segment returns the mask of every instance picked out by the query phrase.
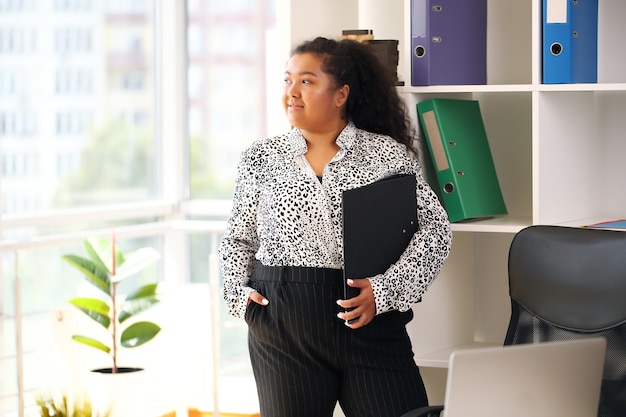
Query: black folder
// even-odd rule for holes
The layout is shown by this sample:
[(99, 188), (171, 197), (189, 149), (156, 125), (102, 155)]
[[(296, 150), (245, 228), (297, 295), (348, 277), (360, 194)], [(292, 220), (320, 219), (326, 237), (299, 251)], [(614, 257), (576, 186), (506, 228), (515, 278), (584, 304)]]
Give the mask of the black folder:
[[(368, 278), (385, 272), (389, 266), (397, 261), (404, 251), (418, 227), (416, 191), (416, 177), (412, 174), (400, 174), (383, 179), (362, 187), (344, 191), (342, 200), (343, 218), (344, 268), (344, 279)], [(350, 287), (344, 281), (344, 300), (358, 295), (358, 289)]]

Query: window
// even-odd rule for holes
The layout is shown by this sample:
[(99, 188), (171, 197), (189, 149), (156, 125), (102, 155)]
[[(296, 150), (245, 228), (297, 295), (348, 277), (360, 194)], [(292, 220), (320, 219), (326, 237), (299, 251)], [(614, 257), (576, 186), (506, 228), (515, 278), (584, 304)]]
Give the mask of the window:
[[(269, 135), (278, 123), (267, 103), (280, 91), (266, 85), (266, 77), (272, 73), (280, 83), (283, 64), (272, 50), (276, 10), (274, 0), (213, 2), (201, 0), (162, 2), (154, 0), (0, 0), (0, 132), (2, 143), (0, 258), (0, 417), (32, 416), (34, 400), (42, 386), (55, 386), (71, 377), (65, 371), (49, 371), (51, 341), (58, 336), (53, 330), (55, 314), (75, 292), (81, 278), (60, 261), (61, 254), (80, 252), (83, 235), (119, 233), (119, 242), (129, 248), (148, 245), (157, 247), (165, 256), (152, 272), (172, 289), (183, 283), (212, 290), (197, 294), (219, 313), (218, 326), (212, 328), (208, 322), (190, 332), (200, 340), (186, 370), (192, 369), (199, 378), (173, 387), (194, 396), (211, 385), (211, 372), (219, 373), (220, 383), (229, 378), (244, 378), (248, 387), (252, 377), (248, 362), (245, 322), (228, 317), (220, 294), (220, 278), (216, 268), (216, 251), (230, 206), (235, 168), (241, 150), (255, 140)], [(216, 330), (221, 354), (220, 363), (213, 367), (208, 339), (210, 331)], [(187, 50), (161, 44), (187, 34)], [(177, 63), (186, 66), (186, 74), (176, 74)], [(189, 335), (180, 328), (181, 338)]]
[(93, 72), (89, 70), (78, 69), (74, 68), (75, 69), (61, 69), (57, 70), (55, 80), (55, 92), (60, 95), (66, 94), (71, 95), (89, 94), (93, 92)]
[[(60, 254), (81, 251), (81, 233), (108, 233), (112, 229), (140, 231), (119, 239), (129, 248), (147, 243), (163, 249), (163, 233), (159, 224), (172, 209), (163, 204), (152, 208), (149, 203), (160, 199), (157, 177), (158, 142), (155, 128), (156, 96), (155, 0), (133, 1), (132, 10), (117, 11), (113, 18), (105, 0), (70, 0), (36, 1), (0, 0), (0, 125), (2, 170), (0, 180), (2, 193), (0, 269), (0, 417), (21, 416), (20, 404), (30, 408), (39, 389), (49, 383), (60, 387), (67, 381), (59, 370), (49, 368), (53, 338), (51, 312), (65, 303), (77, 287), (80, 275), (64, 269)], [(143, 203), (146, 208), (106, 208), (124, 203)], [(160, 265), (154, 273), (164, 281), (164, 267)], [(141, 229), (156, 223), (149, 232)], [(132, 46), (119, 49), (119, 44)]]
[(19, 54), (32, 53), (36, 46), (36, 34), (34, 28), (33, 30), (30, 26), (18, 27), (8, 24), (0, 29), (0, 53), (5, 54)]
[[(133, 18), (119, 19), (127, 11), (114, 9), (116, 18), (111, 18), (106, 1), (57, 1), (54, 13), (50, 14), (47, 2), (35, 2), (30, 10), (20, 9), (11, 15), (0, 14), (0, 76), (3, 93), (0, 97), (0, 126), (3, 139), (3, 155), (9, 156), (25, 152), (36, 155), (42, 169), (38, 171), (41, 180), (31, 184), (31, 192), (39, 196), (39, 205), (4, 205), (4, 210), (28, 206), (32, 211), (70, 208), (98, 204), (120, 203), (158, 198), (155, 183), (156, 168), (155, 112), (154, 19), (153, 1), (133, 2), (134, 7), (129, 12)], [(8, 190), (21, 188), (5, 178), (2, 185)], [(25, 48), (31, 38), (38, 40), (32, 48)], [(33, 25), (38, 21), (46, 21), (47, 25)], [(19, 212), (6, 211), (3, 214), (23, 214)], [(12, 22), (10, 26), (3, 25), (3, 21)], [(32, 139), (26, 145), (24, 137)], [(20, 200), (9, 195), (8, 200)]]
[(189, 2), (188, 54), (189, 128), (192, 157), (191, 172), (191, 198), (204, 198), (227, 199), (231, 197), (236, 163), (242, 150), (254, 141), (269, 135), (268, 125), (274, 124), (270, 119), (272, 115), (267, 108), (268, 97), (276, 93), (267, 89), (266, 74), (271, 71), (277, 79), (282, 76), (281, 62), (267, 61), (276, 54), (270, 48), (277, 43), (269, 42), (275, 32), (276, 20), (275, 1), (265, 1)]

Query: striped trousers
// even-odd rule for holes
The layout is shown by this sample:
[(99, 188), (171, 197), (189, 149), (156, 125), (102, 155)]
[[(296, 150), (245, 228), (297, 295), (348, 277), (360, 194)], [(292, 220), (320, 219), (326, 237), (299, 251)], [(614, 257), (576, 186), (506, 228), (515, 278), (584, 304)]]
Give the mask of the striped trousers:
[(368, 325), (356, 330), (348, 328), (336, 315), (340, 309), (336, 302), (343, 295), (343, 278), (341, 270), (303, 267), (270, 267), (257, 263), (249, 284), (267, 298), (270, 302), (266, 307), (251, 302), (246, 313), (249, 351), (260, 403), (261, 417), (331, 417), (338, 401), (346, 417), (397, 417), (412, 409), (427, 405), (427, 397), (419, 370), (414, 361), (411, 343), (405, 326), (413, 317), (412, 311), (404, 312), (394, 311), (378, 315)]

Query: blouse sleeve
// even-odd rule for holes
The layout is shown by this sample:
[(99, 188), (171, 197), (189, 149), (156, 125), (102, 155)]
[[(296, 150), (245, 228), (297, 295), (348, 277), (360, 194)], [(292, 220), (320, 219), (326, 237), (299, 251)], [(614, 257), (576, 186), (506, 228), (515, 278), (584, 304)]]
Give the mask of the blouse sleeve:
[(228, 308), (229, 313), (235, 317), (244, 318), (249, 296), (254, 290), (247, 285), (254, 266), (255, 254), (259, 246), (256, 229), (256, 221), (258, 201), (258, 192), (254, 175), (254, 170), (247, 153), (244, 153), (238, 166), (233, 197), (232, 210), (218, 252), (220, 263), (220, 270), (224, 281), (223, 288), (223, 296)]
[(419, 301), (439, 272), (451, 249), (452, 237), (450, 225), (447, 214), (435, 193), (421, 175), (421, 169), (418, 162), (414, 161), (413, 169), (417, 180), (418, 231), (413, 236), (407, 248), (397, 262), (391, 265), (385, 273), (370, 278), (375, 300), (377, 314), (393, 310), (405, 311), (411, 308), (412, 304)]

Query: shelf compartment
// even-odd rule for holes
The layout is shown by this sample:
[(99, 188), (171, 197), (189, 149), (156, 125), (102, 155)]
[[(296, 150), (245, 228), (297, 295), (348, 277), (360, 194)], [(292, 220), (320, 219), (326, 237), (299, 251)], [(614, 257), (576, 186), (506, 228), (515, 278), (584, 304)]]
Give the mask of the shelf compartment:
[(623, 191), (624, 166), (623, 161), (626, 154), (626, 142), (623, 135), (626, 130), (626, 91), (582, 91), (578, 92), (539, 92), (537, 103), (538, 125), (538, 135), (534, 142), (537, 152), (534, 163), (537, 180), (534, 186), (537, 217), (535, 223), (547, 224), (568, 222), (586, 218), (619, 218), (626, 215), (626, 195)]

